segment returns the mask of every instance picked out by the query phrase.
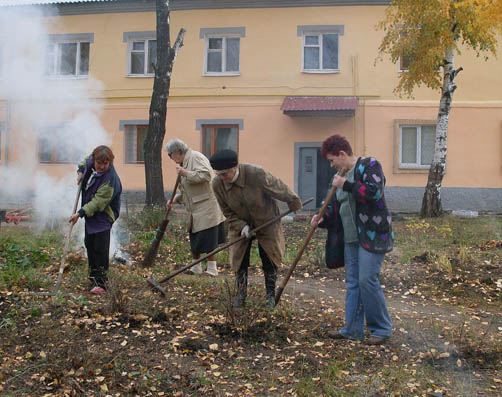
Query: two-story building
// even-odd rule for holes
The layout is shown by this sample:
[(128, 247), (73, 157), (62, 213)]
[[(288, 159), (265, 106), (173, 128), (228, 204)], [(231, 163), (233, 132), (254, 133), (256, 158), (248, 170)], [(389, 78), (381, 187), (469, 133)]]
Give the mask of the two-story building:
[[(175, 61), (168, 105), (166, 140), (177, 137), (208, 156), (225, 147), (238, 151), (240, 161), (258, 164), (284, 180), (303, 198), (314, 196), (318, 206), (325, 195), (331, 170), (319, 151), (322, 140), (336, 132), (347, 137), (358, 155), (372, 155), (382, 163), (387, 180), (387, 198), (393, 211), (419, 211), (432, 154), (440, 93), (424, 88), (417, 89), (413, 100), (400, 98), (393, 93), (400, 73), (405, 73), (405, 63), (394, 64), (388, 59), (377, 61), (379, 45), (384, 33), (374, 28), (383, 17), (388, 0), (171, 0), (171, 39), (173, 43), (180, 28), (186, 28), (184, 43)], [(61, 143), (56, 129), (65, 121), (50, 111), (40, 115), (40, 124), (31, 127), (38, 139), (27, 140), (22, 121), (31, 110), (49, 103), (55, 107), (68, 105), (65, 90), (84, 91), (109, 138), (116, 155), (115, 164), (127, 191), (143, 191), (145, 186), (142, 146), (147, 127), (156, 55), (155, 0), (2, 0), (0, 10), (24, 9), (24, 3), (45, 11), (32, 19), (43, 20), (46, 45), (39, 51), (44, 63), (44, 87), (59, 86), (51, 98), (11, 96), (0, 101), (0, 167), (7, 168), (26, 161), (26, 151), (32, 153), (37, 168), (57, 177), (74, 170), (75, 157)], [(466, 49), (455, 61), (463, 70), (458, 77), (449, 124), (447, 169), (443, 184), (443, 208), (502, 211), (502, 60), (494, 58), (485, 61)], [(164, 182), (167, 190), (175, 181), (174, 164), (164, 155)], [(0, 76), (9, 60), (5, 50), (8, 35), (0, 35)], [(101, 82), (98, 88), (82, 90), (89, 78)], [(85, 130), (72, 138), (77, 141), (85, 136)]]

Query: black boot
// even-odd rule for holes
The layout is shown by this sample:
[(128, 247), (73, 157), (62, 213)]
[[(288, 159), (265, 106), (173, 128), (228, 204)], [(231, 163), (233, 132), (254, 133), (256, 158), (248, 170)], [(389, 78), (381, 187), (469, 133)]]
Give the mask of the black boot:
[(243, 269), (239, 269), (236, 275), (236, 289), (237, 289), (235, 298), (233, 303), (233, 307), (238, 308), (244, 306), (247, 296), (248, 272), (247, 268)]
[(266, 297), (266, 308), (272, 310), (275, 306), (275, 294), (276, 276), (276, 272), (272, 272), (274, 273), (265, 273), (265, 277)]

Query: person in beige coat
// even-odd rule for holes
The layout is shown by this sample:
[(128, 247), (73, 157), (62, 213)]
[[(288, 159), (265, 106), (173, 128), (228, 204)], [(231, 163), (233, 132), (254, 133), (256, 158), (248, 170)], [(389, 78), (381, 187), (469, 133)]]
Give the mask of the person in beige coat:
[[(220, 208), (213, 192), (211, 182), (214, 176), (214, 172), (207, 158), (201, 153), (191, 149), (182, 141), (178, 139), (172, 139), (167, 143), (166, 148), (169, 156), (176, 164), (176, 172), (181, 176), (179, 190), (173, 201), (177, 203), (183, 202), (189, 216), (189, 223), (188, 228), (192, 255), (194, 259), (199, 259), (201, 254), (213, 251), (220, 244), (225, 242), (224, 222), (225, 218)], [(218, 275), (215, 254), (208, 258), (206, 273), (214, 276)], [(202, 274), (202, 268), (200, 263), (192, 267), (192, 273)]]
[(300, 198), (282, 181), (259, 166), (248, 164), (238, 164), (237, 154), (231, 150), (223, 150), (216, 153), (210, 158), (210, 162), (217, 175), (213, 180), (212, 184), (215, 195), (228, 223), (228, 234), (231, 241), (242, 236), (248, 237), (230, 247), (230, 259), (233, 269), (236, 273), (236, 281), (237, 293), (234, 303), (235, 308), (244, 305), (247, 295), (247, 281), (250, 253), (253, 238), (256, 237), (265, 278), (266, 296), (266, 306), (272, 309), (275, 305), (275, 288), (278, 266), (281, 262), (285, 247), (285, 241), (281, 222), (278, 221), (258, 231), (255, 237), (250, 231), (280, 214), (276, 200), (287, 203), (290, 210), (296, 211), (303, 207)]

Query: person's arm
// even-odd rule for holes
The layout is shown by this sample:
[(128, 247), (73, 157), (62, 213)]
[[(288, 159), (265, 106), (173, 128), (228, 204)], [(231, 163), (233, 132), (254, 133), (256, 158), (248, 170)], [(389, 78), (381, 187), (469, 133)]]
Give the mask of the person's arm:
[(239, 233), (240, 233), (247, 223), (239, 218), (235, 212), (228, 206), (224, 199), (223, 192), (224, 186), (223, 188), (222, 183), (218, 176), (213, 179), (212, 185), (215, 196), (222, 211), (227, 221), (230, 228), (231, 229)]
[(203, 157), (199, 155), (193, 155), (193, 165), (191, 170), (186, 170), (186, 179), (187, 183), (194, 184), (206, 182), (211, 182), (211, 173), (210, 164), (207, 158)]
[(369, 161), (359, 162), (355, 171), (354, 176), (356, 173), (361, 176), (353, 182), (345, 181), (343, 185), (343, 190), (353, 194), (355, 201), (377, 201), (382, 197), (385, 184), (385, 177), (380, 163), (372, 157)]
[(95, 213), (100, 211), (104, 211), (105, 209), (112, 199), (114, 194), (114, 189), (109, 180), (99, 187), (94, 195), (90, 201), (81, 208), (78, 212), (81, 217), (92, 217)]
[(261, 168), (258, 168), (258, 176), (263, 182), (262, 186), (266, 193), (270, 196), (280, 201), (287, 203), (290, 210), (294, 212), (299, 211), (302, 207), (302, 203), (300, 199), (283, 181)]
[(77, 173), (77, 184), (79, 184), (81, 182), (84, 175), (85, 167), (88, 160), (91, 156), (92, 155), (90, 155), (86, 157), (78, 164)]

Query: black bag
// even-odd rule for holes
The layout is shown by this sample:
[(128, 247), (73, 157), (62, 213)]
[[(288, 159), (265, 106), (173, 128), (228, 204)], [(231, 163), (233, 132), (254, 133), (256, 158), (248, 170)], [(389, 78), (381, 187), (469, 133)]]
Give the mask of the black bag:
[(319, 223), (319, 227), (327, 229), (327, 238), (325, 246), (325, 259), (327, 267), (331, 269), (339, 268), (344, 266), (344, 243), (343, 224), (338, 209), (339, 209), (338, 202), (333, 198), (332, 202), (328, 205), (325, 213), (323, 217), (323, 222)]

